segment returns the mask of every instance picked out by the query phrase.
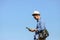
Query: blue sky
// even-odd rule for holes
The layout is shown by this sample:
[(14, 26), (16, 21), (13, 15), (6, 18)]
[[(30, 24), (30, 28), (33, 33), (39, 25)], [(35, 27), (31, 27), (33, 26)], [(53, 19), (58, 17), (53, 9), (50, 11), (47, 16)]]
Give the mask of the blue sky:
[(35, 28), (36, 24), (36, 22), (32, 16), (33, 11), (36, 9), (40, 11), (41, 15), (41, 16), (44, 20), (46, 25), (47, 30), (48, 29), (50, 36), (46, 39), (49, 40), (59, 40), (60, 38), (59, 39), (60, 35), (60, 30), (59, 32), (60, 28), (60, 0), (0, 0), (0, 40), (33, 40), (33, 37), (34, 33), (30, 32), (26, 29), (26, 27)]

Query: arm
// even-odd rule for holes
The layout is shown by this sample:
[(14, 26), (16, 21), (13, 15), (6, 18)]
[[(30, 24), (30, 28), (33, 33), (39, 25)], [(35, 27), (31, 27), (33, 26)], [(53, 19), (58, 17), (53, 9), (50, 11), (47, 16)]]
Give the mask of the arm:
[(39, 30), (37, 29), (30, 29), (31, 32), (35, 32)]

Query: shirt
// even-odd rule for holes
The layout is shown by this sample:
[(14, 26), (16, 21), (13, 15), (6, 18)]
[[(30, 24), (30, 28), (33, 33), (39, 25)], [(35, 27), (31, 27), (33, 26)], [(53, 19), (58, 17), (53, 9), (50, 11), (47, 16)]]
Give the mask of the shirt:
[(45, 28), (45, 24), (41, 18), (37, 23), (36, 29), (39, 31), (35, 32), (34, 39), (36, 40), (38, 38), (39, 34), (39, 32)]
[(34, 33), (38, 33), (39, 32), (45, 28), (45, 25), (42, 19), (40, 19), (37, 23), (36, 29), (38, 29), (38, 31)]

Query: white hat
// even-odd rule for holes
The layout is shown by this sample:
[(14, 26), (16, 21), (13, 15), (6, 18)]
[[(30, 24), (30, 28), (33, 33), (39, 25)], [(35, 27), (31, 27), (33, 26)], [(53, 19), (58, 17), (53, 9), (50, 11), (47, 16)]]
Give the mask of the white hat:
[(32, 16), (36, 15), (40, 15), (40, 12), (38, 11), (34, 11), (32, 15)]

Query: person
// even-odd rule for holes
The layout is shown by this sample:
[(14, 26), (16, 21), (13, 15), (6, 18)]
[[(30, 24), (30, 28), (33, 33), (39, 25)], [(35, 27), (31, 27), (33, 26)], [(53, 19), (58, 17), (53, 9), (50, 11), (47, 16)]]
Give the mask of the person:
[(29, 31), (34, 32), (35, 32), (34, 39), (35, 40), (47, 40), (44, 38), (38, 38), (43, 36), (42, 35), (38, 33), (41, 33), (43, 30), (45, 26), (44, 22), (41, 21), (41, 16), (39, 11), (34, 11), (34, 13), (32, 15), (37, 22), (37, 25), (35, 29), (28, 28)]

